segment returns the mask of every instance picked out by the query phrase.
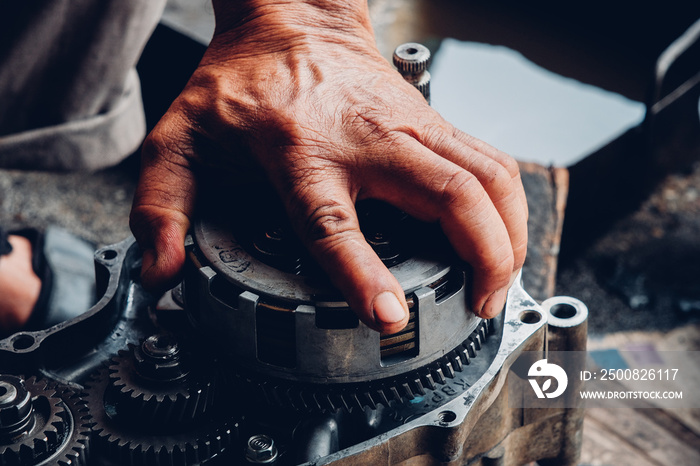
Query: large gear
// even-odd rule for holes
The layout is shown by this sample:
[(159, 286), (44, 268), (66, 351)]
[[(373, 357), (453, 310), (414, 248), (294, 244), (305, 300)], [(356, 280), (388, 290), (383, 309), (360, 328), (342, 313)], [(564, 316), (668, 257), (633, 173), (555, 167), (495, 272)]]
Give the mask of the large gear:
[(120, 409), (130, 412), (132, 416), (138, 416), (140, 421), (150, 426), (182, 425), (193, 422), (208, 412), (214, 404), (215, 371), (201, 364), (193, 365), (190, 353), (182, 349), (180, 344), (172, 336), (166, 334), (149, 336), (139, 347), (131, 344), (128, 351), (122, 350), (112, 361), (109, 367), (111, 385), (120, 395)]
[(91, 419), (84, 401), (80, 395), (66, 388), (59, 387), (33, 377), (25, 380), (21, 377), (12, 375), (0, 375), (0, 465), (25, 466), (54, 465), (64, 466), (85, 465), (87, 461)]
[(289, 381), (272, 379), (268, 377), (257, 377), (252, 374), (239, 371), (234, 374), (234, 379), (253, 393), (257, 393), (263, 397), (265, 402), (273, 406), (289, 408), (302, 412), (319, 411), (332, 412), (342, 409), (350, 412), (354, 409), (362, 409), (366, 407), (376, 409), (379, 404), (389, 407), (391, 402), (409, 401), (424, 395), (430, 390), (434, 390), (454, 378), (456, 372), (462, 372), (465, 366), (470, 365), (492, 330), (491, 320), (483, 320), (469, 337), (459, 346), (435, 361), (411, 372), (397, 376), (366, 383), (352, 384), (343, 384), (339, 386), (294, 383)]
[(88, 385), (88, 404), (95, 423), (93, 427), (94, 437), (101, 454), (115, 465), (136, 466), (185, 466), (199, 464), (221, 453), (234, 439), (236, 426), (234, 420), (220, 413), (199, 419), (195, 422), (184, 425), (171, 425), (158, 428), (142, 424), (138, 417), (131, 418), (120, 411), (120, 402), (124, 399), (111, 384), (108, 372), (103, 369), (94, 374)]

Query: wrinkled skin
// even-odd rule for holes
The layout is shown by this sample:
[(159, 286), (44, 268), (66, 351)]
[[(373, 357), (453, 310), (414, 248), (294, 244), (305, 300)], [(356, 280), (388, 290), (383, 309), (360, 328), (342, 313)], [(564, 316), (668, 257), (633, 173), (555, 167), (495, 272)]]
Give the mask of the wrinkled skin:
[[(143, 151), (142, 171), (131, 215), (131, 227), (144, 252), (142, 279), (145, 286), (161, 290), (175, 283), (184, 261), (184, 239), (194, 212), (198, 184), (203, 183), (198, 167), (214, 167), (234, 173), (238, 170), (262, 169), (284, 203), (296, 232), (363, 322), (380, 332), (393, 333), (404, 327), (409, 317), (402, 289), (362, 237), (354, 207), (356, 200), (371, 198), (386, 201), (422, 220), (439, 222), (458, 255), (474, 267), (473, 308), (480, 317), (492, 318), (502, 310), (508, 288), (525, 259), (527, 239), (527, 206), (516, 161), (485, 143), (459, 131), (442, 119), (377, 51), (365, 1), (272, 2), (266, 1), (231, 2), (214, 0), (217, 30), (201, 63), (184, 90), (147, 139)], [(203, 143), (222, 148), (217, 156), (200, 149)]]

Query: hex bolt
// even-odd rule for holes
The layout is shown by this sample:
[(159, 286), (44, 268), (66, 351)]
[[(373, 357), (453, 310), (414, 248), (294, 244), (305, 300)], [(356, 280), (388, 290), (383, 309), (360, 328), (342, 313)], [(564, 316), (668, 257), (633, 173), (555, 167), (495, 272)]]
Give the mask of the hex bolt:
[(393, 56), (393, 62), (406, 81), (418, 89), (423, 95), (428, 103), (430, 103), (430, 74), (427, 70), (431, 59), (431, 55), (428, 48), (418, 43), (410, 42), (399, 45), (395, 50)]
[(275, 462), (278, 456), (278, 452), (273, 440), (270, 436), (262, 434), (252, 436), (248, 440), (245, 455), (248, 462), (255, 464), (271, 464)]
[(158, 334), (151, 336), (144, 340), (142, 344), (134, 349), (134, 356), (136, 364), (136, 370), (139, 375), (147, 379), (164, 382), (177, 380), (182, 378), (188, 374), (187, 365), (183, 363), (182, 356), (178, 342), (172, 335), (164, 334)]

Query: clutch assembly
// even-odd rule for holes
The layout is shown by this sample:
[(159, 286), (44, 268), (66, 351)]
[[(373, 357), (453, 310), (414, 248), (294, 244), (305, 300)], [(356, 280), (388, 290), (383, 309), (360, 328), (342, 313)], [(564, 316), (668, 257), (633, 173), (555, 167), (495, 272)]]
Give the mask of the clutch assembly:
[(416, 464), (523, 464), (536, 459), (545, 464), (575, 464), (580, 448), (582, 409), (517, 409), (508, 401), (507, 379), (519, 376), (508, 369), (523, 351), (585, 350), (586, 307), (572, 298), (553, 298), (539, 305), (517, 283), (510, 289), (504, 311), (491, 321), (478, 318), (469, 310), (470, 268), (455, 257), (438, 231), (384, 205), (371, 202), (359, 205), (364, 235), (403, 287), (410, 310), (409, 325), (396, 335), (381, 335), (362, 324), (282, 223), (261, 217), (269, 209), (243, 209), (230, 215), (204, 210), (187, 241), (187, 265), (183, 283), (162, 297), (151, 296), (139, 285), (140, 253), (132, 238), (97, 251), (95, 259), (99, 301), (84, 315), (42, 331), (15, 333), (0, 343), (0, 464), (167, 465), (236, 465), (259, 464), (293, 465)]

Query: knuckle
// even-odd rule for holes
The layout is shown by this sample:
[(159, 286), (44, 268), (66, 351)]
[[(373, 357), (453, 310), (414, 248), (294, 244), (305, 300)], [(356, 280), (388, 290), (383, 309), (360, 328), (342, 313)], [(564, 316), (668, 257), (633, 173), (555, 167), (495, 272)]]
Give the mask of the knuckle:
[(478, 181), (475, 176), (465, 170), (458, 170), (451, 174), (442, 184), (439, 194), (440, 201), (444, 210), (451, 210), (464, 208), (467, 203), (472, 205), (480, 203), (485, 194), (482, 189), (478, 189)]
[(499, 161), (509, 174), (511, 178), (519, 178), (520, 174), (520, 168), (518, 162), (512, 157), (506, 154), (503, 154), (503, 157), (500, 158)]
[(313, 244), (327, 247), (340, 240), (349, 234), (358, 230), (358, 226), (355, 216), (347, 206), (336, 203), (323, 205), (318, 207), (309, 215), (304, 227), (304, 237)]
[(162, 125), (160, 123), (147, 137), (144, 141), (142, 148), (142, 156), (149, 162), (160, 160), (164, 160), (181, 165), (183, 160), (187, 159), (191, 152), (190, 145), (184, 136), (186, 133), (182, 131), (170, 130), (164, 127), (166, 123)]
[(450, 150), (452, 145), (452, 135), (455, 129), (445, 122), (436, 121), (423, 125), (421, 132), (420, 140), (425, 144), (434, 149), (434, 152), (441, 153)]
[(494, 192), (504, 196), (511, 191), (512, 182), (512, 178), (508, 171), (500, 164), (494, 161), (489, 162), (489, 166), (485, 172), (485, 176), (482, 182), (492, 188)]
[(456, 128), (453, 128), (453, 137), (461, 141), (468, 146), (486, 155), (503, 167), (507, 172), (511, 178), (515, 178), (519, 176), (520, 172), (520, 168), (516, 160), (504, 152), (471, 135), (467, 134)]
[(133, 206), (129, 218), (129, 224), (130, 228), (138, 242), (161, 243), (177, 236), (182, 224), (189, 224), (189, 218), (183, 213), (157, 204), (141, 203)]
[(485, 257), (481, 268), (487, 272), (496, 288), (500, 288), (509, 284), (512, 273), (514, 269), (515, 259), (512, 250), (508, 247), (502, 247), (494, 250)]

